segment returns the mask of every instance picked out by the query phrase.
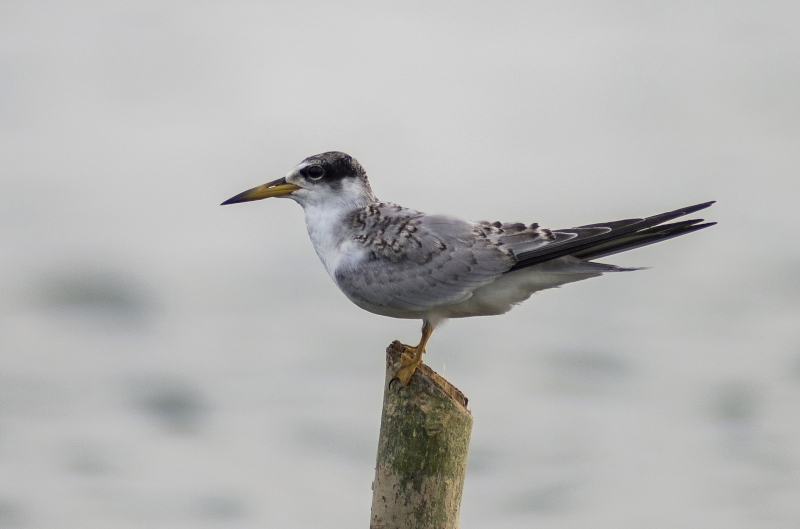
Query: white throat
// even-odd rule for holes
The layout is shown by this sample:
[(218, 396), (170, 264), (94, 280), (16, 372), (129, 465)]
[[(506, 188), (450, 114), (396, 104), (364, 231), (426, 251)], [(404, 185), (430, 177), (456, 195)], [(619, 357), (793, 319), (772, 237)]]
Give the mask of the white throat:
[(349, 224), (349, 218), (352, 213), (367, 206), (375, 200), (371, 193), (367, 197), (362, 187), (354, 185), (344, 187), (335, 194), (324, 196), (309, 196), (297, 201), (303, 206), (308, 234), (316, 252), (330, 276), (335, 280), (335, 273), (338, 268), (353, 266), (365, 258), (367, 253), (363, 246), (356, 243), (353, 239), (352, 229)]

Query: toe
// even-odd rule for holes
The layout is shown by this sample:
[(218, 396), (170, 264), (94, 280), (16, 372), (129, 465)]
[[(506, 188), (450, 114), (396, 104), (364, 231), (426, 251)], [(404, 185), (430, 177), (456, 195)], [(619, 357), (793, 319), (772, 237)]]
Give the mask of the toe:
[(395, 378), (399, 380), (404, 387), (408, 385), (413, 374), (415, 370), (412, 366), (401, 366), (395, 374)]

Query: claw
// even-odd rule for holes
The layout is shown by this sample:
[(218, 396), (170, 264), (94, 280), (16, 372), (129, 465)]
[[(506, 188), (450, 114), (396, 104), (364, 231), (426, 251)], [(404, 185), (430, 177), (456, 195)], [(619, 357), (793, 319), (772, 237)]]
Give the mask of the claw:
[(421, 360), (422, 354), (419, 354), (419, 359), (416, 358), (417, 354), (417, 349), (406, 346), (406, 350), (414, 353), (413, 356), (405, 352), (401, 355), (400, 362), (400, 366), (394, 375), (401, 383), (403, 387), (408, 385), (412, 376), (418, 367), (422, 362)]
[(403, 387), (408, 385), (412, 376), (416, 370), (416, 367), (408, 366), (401, 366), (395, 374), (395, 378), (399, 380)]
[(422, 331), (422, 338), (418, 346), (414, 347), (408, 346), (403, 344), (404, 352), (401, 356), (400, 362), (400, 366), (395, 374), (395, 378), (399, 380), (403, 387), (407, 386), (418, 366), (422, 364), (422, 359), (425, 349), (428, 340), (433, 331), (433, 327), (425, 321)]

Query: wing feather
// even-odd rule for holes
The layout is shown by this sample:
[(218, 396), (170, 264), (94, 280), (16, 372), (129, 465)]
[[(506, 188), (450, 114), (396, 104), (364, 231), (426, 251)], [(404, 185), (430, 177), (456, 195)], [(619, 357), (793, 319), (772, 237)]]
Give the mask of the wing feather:
[(358, 274), (346, 269), (336, 270), (335, 279), (344, 292), (353, 299), (369, 305), (412, 311), (429, 310), (438, 305), (462, 301), (470, 297), (473, 290), (492, 281), (515, 263), (513, 253), (490, 239), (482, 236), (475, 223), (440, 215), (429, 215), (386, 203), (371, 206), (366, 213), (350, 223), (356, 228), (355, 240), (363, 245), (370, 257), (358, 264)]
[[(440, 306), (466, 302), (477, 289), (494, 282), (500, 275), (550, 261), (561, 263), (562, 273), (576, 276), (559, 278), (558, 283), (568, 282), (610, 271), (625, 270), (609, 265), (601, 266), (587, 261), (675, 237), (713, 225), (696, 219), (664, 224), (668, 221), (711, 206), (712, 201), (653, 216), (587, 225), (563, 230), (543, 230), (537, 224), (470, 222), (443, 215), (428, 215), (389, 203), (376, 203), (354, 213), (349, 223), (354, 233), (353, 240), (361, 246), (367, 256), (352, 268), (343, 267), (334, 271), (334, 278), (342, 290), (357, 304), (379, 313), (384, 309), (422, 313)], [(578, 260), (595, 267), (590, 270), (581, 269)], [(555, 261), (569, 255), (569, 260)]]
[[(555, 242), (544, 247), (517, 254), (518, 261), (509, 271), (517, 270), (568, 255), (580, 256), (584, 259), (592, 259), (600, 257), (609, 253), (595, 254), (593, 248), (606, 246), (615, 250), (610, 253), (616, 253), (627, 248), (625, 243), (621, 241), (619, 245), (609, 245), (610, 242), (639, 234), (653, 235), (657, 232), (646, 233), (647, 230), (679, 217), (707, 208), (715, 202), (711, 201), (641, 219), (634, 219), (589, 225), (577, 228), (561, 230), (554, 230), (554, 233), (575, 233), (576, 237), (560, 242)], [(671, 233), (669, 237), (646, 237), (647, 243), (642, 239), (632, 238), (631, 242), (643, 244), (635, 244), (629, 248), (637, 247), (701, 229), (701, 227), (695, 227), (691, 229), (685, 227)], [(593, 229), (607, 228), (605, 232), (599, 233), (583, 232), (586, 228)]]

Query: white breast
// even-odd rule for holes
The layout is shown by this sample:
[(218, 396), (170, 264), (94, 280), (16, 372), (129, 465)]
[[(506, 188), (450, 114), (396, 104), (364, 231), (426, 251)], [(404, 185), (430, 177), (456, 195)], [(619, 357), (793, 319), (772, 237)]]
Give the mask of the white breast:
[(350, 208), (342, 208), (322, 207), (307, 205), (304, 209), (308, 234), (316, 252), (329, 275), (335, 280), (335, 272), (341, 267), (353, 268), (368, 256), (364, 247), (353, 240), (351, 230), (346, 221)]

